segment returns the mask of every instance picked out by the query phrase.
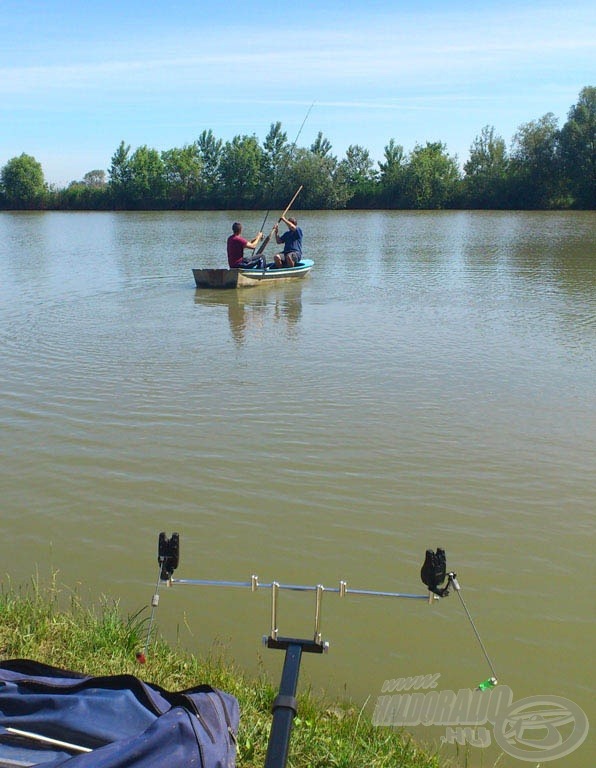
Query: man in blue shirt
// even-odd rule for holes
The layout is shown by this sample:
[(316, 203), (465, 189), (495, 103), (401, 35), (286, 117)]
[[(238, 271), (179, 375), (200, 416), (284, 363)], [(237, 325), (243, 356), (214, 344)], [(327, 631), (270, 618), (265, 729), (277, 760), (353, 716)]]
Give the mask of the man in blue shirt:
[(278, 224), (274, 226), (277, 245), (284, 243), (284, 248), (282, 253), (275, 254), (274, 258), (275, 266), (279, 268), (283, 266), (292, 267), (299, 263), (302, 257), (302, 242), (303, 234), (295, 218), (291, 217), (287, 219), (282, 216), (280, 220), (287, 224), (288, 230), (280, 236), (278, 230)]

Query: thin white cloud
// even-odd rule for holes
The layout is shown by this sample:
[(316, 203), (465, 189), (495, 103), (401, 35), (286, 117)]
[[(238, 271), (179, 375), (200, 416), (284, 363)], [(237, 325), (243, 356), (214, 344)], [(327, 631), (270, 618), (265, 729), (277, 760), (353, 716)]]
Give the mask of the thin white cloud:
[(0, 143), (9, 153), (64, 147), (66, 133), (71, 143), (87, 144), (94, 152), (123, 138), (132, 143), (151, 143), (163, 149), (192, 140), (202, 128), (212, 128), (225, 139), (236, 133), (253, 131), (263, 137), (272, 121), (280, 119), (288, 132), (296, 131), (313, 99), (318, 104), (303, 135), (322, 130), (339, 149), (353, 142), (370, 147), (378, 155), (391, 135), (407, 147), (428, 138), (445, 140), (462, 155), (482, 126), (490, 122), (507, 138), (521, 124), (550, 110), (563, 117), (583, 86), (593, 84), (596, 59), (596, 7), (583, 0), (570, 0), (565, 6), (546, 0), (504, 0), (464, 5), (426, 1), (417, 6), (397, 0), (353, 5), (340, 15), (322, 13), (329, 0), (320, 0), (321, 13), (298, 13), (291, 19), (300, 52), (287, 51), (285, 27), (265, 24), (254, 14), (244, 13), (244, 23), (231, 25), (229, 18), (191, 11), (188, 26), (164, 25), (147, 16), (147, 24), (118, 25), (101, 13), (101, 30), (91, 19), (83, 29), (66, 26), (48, 3), (48, 18), (53, 18), (52, 34), (19, 31), (0, 47)]
[(483, 69), (492, 68), (493, 79), (518, 67), (540, 68), (564, 59), (566, 65), (594, 60), (595, 43), (594, 24), (577, 12), (546, 14), (543, 8), (542, 13), (523, 11), (494, 16), (445, 14), (408, 16), (398, 13), (386, 17), (386, 24), (365, 17), (358, 28), (311, 29), (301, 35), (299, 56), (288, 55), (285, 46), (273, 43), (269, 32), (251, 33), (251, 45), (238, 45), (233, 32), (216, 30), (202, 40), (197, 54), (196, 34), (184, 32), (174, 39), (143, 39), (126, 45), (115, 43), (109, 53), (103, 40), (91, 49), (82, 48), (68, 53), (72, 63), (5, 66), (0, 69), (0, 94), (25, 96), (45, 92), (59, 93), (70, 90), (127, 91), (171, 89), (181, 91), (189, 86), (202, 87), (206, 93), (216, 88), (254, 88), (262, 85), (319, 89), (325, 87), (374, 87), (391, 83), (392, 79), (406, 78), (414, 84), (430, 78), (442, 85), (451, 78), (477, 79)]

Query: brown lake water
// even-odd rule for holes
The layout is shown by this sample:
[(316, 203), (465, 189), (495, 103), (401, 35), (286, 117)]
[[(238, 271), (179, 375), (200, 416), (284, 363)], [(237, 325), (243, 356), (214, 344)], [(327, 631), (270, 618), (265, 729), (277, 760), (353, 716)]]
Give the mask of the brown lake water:
[[(158, 532), (180, 532), (180, 578), (270, 582), (337, 587), (341, 578), (352, 588), (425, 594), (419, 575), (426, 548), (442, 547), (500, 681), (512, 689), (515, 700), (544, 694), (572, 700), (594, 721), (596, 426), (596, 216), (592, 213), (298, 212), (307, 255), (316, 261), (310, 277), (298, 283), (228, 292), (196, 291), (191, 267), (224, 265), (225, 240), (236, 217), (250, 237), (262, 226), (263, 212), (192, 213), (0, 213), (0, 529), (5, 545), (0, 581), (17, 585), (59, 571), (59, 581), (97, 603), (102, 595), (114, 596), (131, 613), (148, 604), (156, 586)], [(304, 658), (302, 684), (353, 700), (371, 715), (385, 680), (440, 673), (440, 689), (472, 689), (491, 672), (456, 593), (430, 607), (425, 602), (328, 594), (323, 599), (322, 632), (330, 654)], [(156, 619), (159, 632), (193, 650), (206, 652), (216, 639), (248, 671), (264, 669), (277, 681), (283, 657), (260, 644), (270, 627), (270, 592), (177, 586), (162, 592)], [(314, 627), (314, 595), (282, 591), (279, 606), (280, 634), (310, 637)], [(468, 765), (524, 765), (493, 746), (470, 749)], [(577, 768), (595, 762), (592, 733), (580, 748), (552, 764)], [(438, 744), (446, 728), (436, 725), (414, 729), (418, 738)]]

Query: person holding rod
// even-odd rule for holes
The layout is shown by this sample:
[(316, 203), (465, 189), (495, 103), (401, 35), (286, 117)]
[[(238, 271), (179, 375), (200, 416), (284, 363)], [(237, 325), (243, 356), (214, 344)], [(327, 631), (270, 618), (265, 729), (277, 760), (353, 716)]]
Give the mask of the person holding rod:
[(284, 248), (282, 253), (275, 254), (274, 259), (275, 265), (278, 269), (283, 266), (292, 267), (299, 263), (302, 257), (302, 242), (303, 234), (301, 228), (298, 226), (297, 219), (293, 217), (286, 218), (283, 215), (279, 220), (284, 222), (289, 229), (280, 236), (279, 233), (279, 224), (277, 223), (274, 228), (277, 244), (284, 244)]
[(254, 250), (262, 238), (264, 233), (260, 232), (250, 241), (246, 240), (242, 235), (242, 224), (239, 222), (234, 222), (232, 226), (232, 233), (227, 240), (227, 251), (228, 263), (230, 268), (244, 268), (265, 267), (264, 259), (261, 257), (245, 258), (244, 253), (244, 249)]

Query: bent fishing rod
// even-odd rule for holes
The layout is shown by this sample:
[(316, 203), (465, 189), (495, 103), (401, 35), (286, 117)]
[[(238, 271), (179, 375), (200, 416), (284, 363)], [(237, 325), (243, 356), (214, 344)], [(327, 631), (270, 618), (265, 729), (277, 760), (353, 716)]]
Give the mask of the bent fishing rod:
[[(303, 120), (287, 155), (286, 164), (287, 165), (288, 160), (292, 155), (297, 143), (298, 139), (309, 116), (314, 106), (315, 102), (313, 101), (308, 110)], [(271, 209), (268, 209), (266, 213), (259, 231), (263, 231)], [(275, 188), (275, 177), (277, 173), (276, 169), (272, 183), (272, 192)], [(282, 218), (292, 205), (290, 204), (282, 216)], [(258, 253), (262, 252), (261, 248)], [(281, 218), (277, 221), (281, 221)]]

